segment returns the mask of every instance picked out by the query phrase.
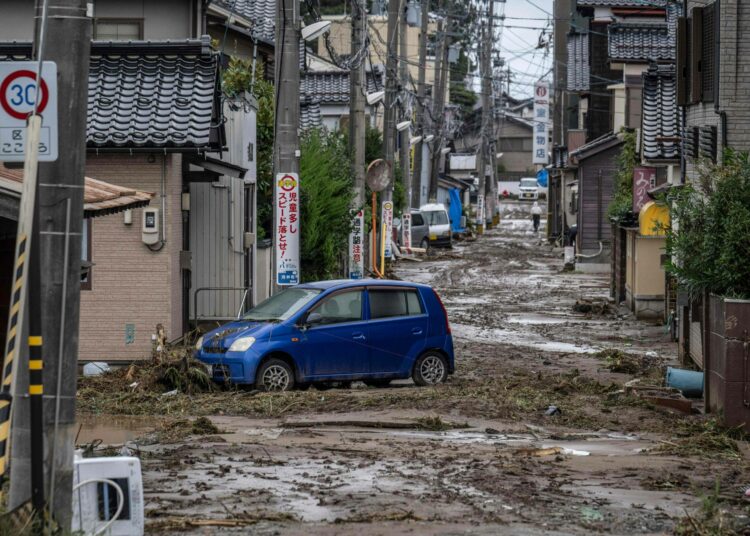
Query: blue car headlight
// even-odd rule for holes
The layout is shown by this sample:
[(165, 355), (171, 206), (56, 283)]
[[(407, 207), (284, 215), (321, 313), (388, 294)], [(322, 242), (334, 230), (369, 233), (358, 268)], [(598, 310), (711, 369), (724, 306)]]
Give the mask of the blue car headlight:
[(203, 344), (204, 338), (202, 335), (201, 337), (199, 337), (195, 344), (195, 350), (196, 350), (200, 351), (201, 349)]
[(255, 343), (256, 339), (250, 335), (246, 337), (241, 337), (235, 340), (232, 344), (229, 349), (230, 352), (243, 352), (247, 350)]

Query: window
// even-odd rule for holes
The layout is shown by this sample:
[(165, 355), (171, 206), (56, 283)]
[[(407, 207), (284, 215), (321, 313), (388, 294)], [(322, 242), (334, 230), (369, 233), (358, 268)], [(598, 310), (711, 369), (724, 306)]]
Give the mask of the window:
[(412, 226), (420, 226), (424, 225), (424, 220), (422, 215), (420, 214), (412, 214)]
[(96, 19), (94, 26), (94, 39), (104, 41), (137, 41), (143, 39), (143, 21), (138, 19)]
[(81, 290), (92, 290), (92, 279), (91, 272), (93, 264), (91, 261), (92, 257), (91, 236), (91, 231), (92, 223), (90, 218), (88, 218), (83, 220), (82, 231), (81, 266)]
[(693, 7), (690, 19), (679, 18), (677, 25), (677, 103), (683, 105), (714, 101), (718, 82), (718, 54), (717, 42), (719, 38), (719, 6), (717, 1), (703, 6)]
[(370, 318), (375, 319), (402, 316), (411, 316), (425, 313), (417, 292), (415, 289), (369, 289), (370, 313)]
[(517, 152), (532, 151), (532, 141), (531, 137), (525, 138), (502, 138), (499, 140), (500, 150), (510, 152)]
[(423, 213), (424, 217), (426, 220), (428, 225), (445, 225), (449, 223), (448, 217), (446, 211), (427, 211)]
[(356, 290), (354, 291), (346, 291), (338, 293), (326, 299), (311, 312), (319, 313), (322, 317), (321, 324), (334, 324), (362, 320), (362, 290)]

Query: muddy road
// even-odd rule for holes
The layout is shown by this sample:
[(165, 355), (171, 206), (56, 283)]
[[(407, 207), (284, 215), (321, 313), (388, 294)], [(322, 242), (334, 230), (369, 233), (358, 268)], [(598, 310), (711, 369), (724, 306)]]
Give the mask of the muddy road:
[[(624, 393), (623, 385), (630, 380), (659, 384), (665, 365), (676, 364), (676, 348), (662, 326), (640, 322), (608, 302), (608, 282), (605, 276), (562, 271), (562, 252), (542, 243), (517, 205), (508, 204), (502, 224), (475, 241), (459, 243), (451, 252), (438, 252), (422, 262), (401, 261), (394, 271), (399, 278), (434, 285), (448, 308), (455, 341), (457, 372), (444, 386), (419, 389), (406, 380), (383, 390), (356, 384), (352, 389), (260, 395), (241, 391), (168, 396), (136, 391), (112, 395), (84, 383), (79, 393), (82, 427), (79, 444), (102, 438), (114, 453), (123, 445), (142, 456), (148, 532), (175, 534), (450, 534), (661, 534), (722, 524), (748, 525), (747, 506), (740, 497), (750, 482), (746, 442), (729, 437), (704, 417), (674, 413)], [(718, 483), (714, 511), (706, 511), (704, 499)], [(574, 312), (576, 301), (593, 307), (591, 312)]]

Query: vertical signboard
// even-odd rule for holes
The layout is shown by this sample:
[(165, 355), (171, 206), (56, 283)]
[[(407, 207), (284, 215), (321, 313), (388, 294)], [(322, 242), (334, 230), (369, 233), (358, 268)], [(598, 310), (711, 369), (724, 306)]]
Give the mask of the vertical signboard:
[(354, 216), (352, 224), (352, 231), (349, 237), (349, 279), (362, 279), (364, 272), (363, 230), (364, 228), (364, 214), (363, 210), (359, 210)]
[[(28, 116), (33, 113), (38, 91), (36, 77), (37, 62), (0, 62), (0, 161), (9, 162), (24, 162)], [(38, 161), (43, 162), (56, 161), (58, 156), (57, 70), (55, 62), (43, 62), (38, 106), (37, 111), (42, 118), (38, 157)]]
[(299, 181), (297, 173), (280, 173), (276, 175), (275, 199), (277, 218), (275, 222), (276, 283), (280, 286), (296, 285), (300, 282), (299, 239), (300, 228), (299, 223)]
[(390, 201), (386, 201), (382, 203), (382, 222), (385, 226), (384, 255), (387, 258), (392, 258), (392, 243), (393, 219), (393, 203)]
[(407, 212), (402, 215), (402, 233), (401, 242), (404, 248), (411, 248), (412, 246), (411, 234), (412, 222), (412, 214)]
[(633, 184), (633, 212), (638, 213), (645, 204), (649, 201), (648, 191), (656, 186), (656, 169), (647, 167), (634, 167)]
[(476, 225), (484, 225), (485, 221), (485, 199), (483, 193), (478, 193), (477, 196), (476, 215), (475, 213), (476, 219)]
[(549, 113), (549, 85), (545, 82), (539, 81), (535, 84), (533, 113), (534, 117), (533, 142), (533, 163), (546, 165), (548, 162), (548, 135)]

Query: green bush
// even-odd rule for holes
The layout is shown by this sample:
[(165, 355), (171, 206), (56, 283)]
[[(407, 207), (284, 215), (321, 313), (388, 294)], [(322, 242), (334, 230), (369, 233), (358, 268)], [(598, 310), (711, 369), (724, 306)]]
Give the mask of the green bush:
[(344, 137), (338, 133), (326, 133), (314, 130), (304, 135), (301, 140), (300, 178), (301, 200), (300, 212), (301, 224), (300, 248), (302, 280), (307, 281), (323, 280), (342, 276), (341, 268), (348, 251), (348, 237), (351, 230), (353, 191), (351, 166)]
[(611, 219), (620, 220), (624, 219), (633, 209), (632, 201), (633, 197), (633, 178), (634, 168), (638, 157), (636, 149), (636, 135), (634, 131), (622, 130), (624, 143), (621, 151), (618, 155), (616, 159), (617, 170), (614, 179), (614, 191), (613, 198), (608, 208), (608, 215)]
[(750, 299), (750, 160), (747, 154), (728, 151), (725, 155), (723, 164), (700, 164), (698, 180), (675, 190), (668, 197), (671, 207), (673, 225), (666, 230), (667, 252), (670, 259), (666, 269), (676, 277), (681, 287), (694, 295), (706, 291), (728, 298)]

